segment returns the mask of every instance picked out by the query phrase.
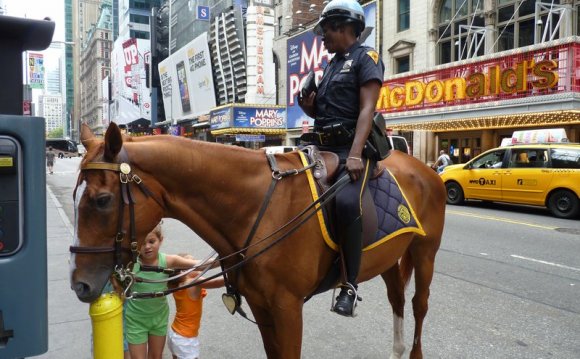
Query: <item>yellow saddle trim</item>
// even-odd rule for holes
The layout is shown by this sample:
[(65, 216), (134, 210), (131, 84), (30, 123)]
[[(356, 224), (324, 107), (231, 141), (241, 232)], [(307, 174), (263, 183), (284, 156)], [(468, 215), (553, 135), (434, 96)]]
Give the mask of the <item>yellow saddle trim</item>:
[[(328, 232), (327, 227), (325, 223), (323, 214), (321, 208), (319, 211), (320, 204), (316, 205), (317, 212), (317, 216), (323, 237), (324, 240), (329, 247), (336, 251), (340, 250), (336, 243), (333, 242)], [(306, 173), (311, 194), (314, 202), (319, 198), (315, 181), (313, 176), (312, 169), (308, 169)], [(303, 165), (307, 167), (308, 162), (303, 152), (299, 151), (299, 154)]]

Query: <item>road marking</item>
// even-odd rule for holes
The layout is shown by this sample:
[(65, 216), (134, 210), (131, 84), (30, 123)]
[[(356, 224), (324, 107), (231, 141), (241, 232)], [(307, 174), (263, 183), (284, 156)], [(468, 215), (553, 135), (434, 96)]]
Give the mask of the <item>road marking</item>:
[(541, 260), (512, 254), (511, 257), (519, 259), (526, 260), (543, 264), (554, 266), (560, 268), (572, 270), (580, 272), (580, 268), (577, 268), (564, 265), (556, 263), (549, 262)]
[(450, 210), (445, 211), (451, 214), (461, 215), (464, 216), (477, 218), (498, 221), (508, 223), (523, 225), (538, 228), (550, 230), (554, 230), (559, 227), (551, 226), (540, 225), (532, 223), (520, 221), (499, 217), (494, 216), (482, 215), (466, 212)]

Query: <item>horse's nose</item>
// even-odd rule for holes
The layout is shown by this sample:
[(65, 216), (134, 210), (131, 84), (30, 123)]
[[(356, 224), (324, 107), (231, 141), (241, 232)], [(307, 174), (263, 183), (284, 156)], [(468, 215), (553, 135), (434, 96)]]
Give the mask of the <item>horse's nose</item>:
[(72, 288), (75, 292), (77, 296), (81, 301), (85, 301), (91, 294), (91, 289), (89, 285), (83, 282), (75, 282)]

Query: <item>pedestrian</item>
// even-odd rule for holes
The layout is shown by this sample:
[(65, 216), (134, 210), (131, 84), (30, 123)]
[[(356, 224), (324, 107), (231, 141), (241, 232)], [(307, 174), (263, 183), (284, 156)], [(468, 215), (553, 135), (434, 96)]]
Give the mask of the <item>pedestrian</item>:
[[(130, 354), (132, 359), (161, 359), (166, 339), (169, 311), (169, 306), (165, 296), (141, 299), (131, 299), (127, 301), (124, 316), (126, 328), (126, 334), (129, 345)], [(144, 271), (140, 269), (142, 265), (164, 268), (189, 268), (197, 265), (199, 261), (175, 255), (171, 255), (160, 252), (160, 247), (164, 239), (162, 232), (161, 222), (148, 234), (139, 248), (139, 256), (134, 268), (135, 276), (142, 278), (157, 281), (153, 283), (136, 281), (132, 287), (132, 291), (141, 293), (154, 292), (160, 292), (167, 289), (167, 274), (154, 271)]]
[[(173, 295), (176, 307), (176, 313), (172, 325), (168, 328), (167, 344), (172, 354), (174, 359), (197, 359), (200, 355), (200, 343), (198, 337), (203, 309), (203, 300), (207, 293), (206, 289), (213, 288), (219, 288), (224, 286), (224, 277), (220, 276), (204, 283), (174, 292)], [(193, 271), (184, 277), (177, 285), (185, 285), (195, 280), (199, 281), (206, 279), (197, 271)], [(186, 258), (193, 259), (190, 255), (181, 255)]]
[[(341, 251), (346, 265), (346, 277), (332, 310), (343, 316), (352, 316), (357, 300), (357, 278), (360, 265), (362, 246), (362, 214), (361, 200), (363, 191), (366, 191), (368, 179), (376, 165), (375, 157), (363, 152), (373, 124), (373, 117), (383, 79), (384, 65), (378, 53), (372, 48), (361, 44), (358, 39), (365, 27), (364, 11), (359, 3), (353, 0), (332, 0), (324, 9), (314, 29), (315, 34), (322, 36), (322, 40), (328, 52), (335, 55), (324, 70), (323, 76), (317, 89), (309, 93), (301, 93), (298, 101), (300, 106), (306, 114), (315, 119), (314, 127), (320, 148), (338, 154), (341, 161), (338, 178), (347, 173), (351, 180), (336, 196), (336, 214)], [(307, 143), (309, 137), (305, 136)]]
[(449, 165), (454, 164), (453, 163), (450, 157), (445, 151), (446, 150), (441, 150), (438, 158), (434, 164), (434, 168), (436, 168), (437, 172), (437, 173), (441, 173), (445, 167)]
[(56, 156), (51, 145), (46, 152), (46, 163), (49, 173), (49, 174), (53, 174), (53, 168)]

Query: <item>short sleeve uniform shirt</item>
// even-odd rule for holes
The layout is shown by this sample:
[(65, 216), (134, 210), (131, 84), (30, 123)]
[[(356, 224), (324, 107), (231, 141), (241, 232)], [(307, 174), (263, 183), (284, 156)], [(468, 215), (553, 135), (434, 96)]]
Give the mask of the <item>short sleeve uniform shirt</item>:
[(355, 128), (360, 110), (360, 100), (359, 95), (360, 87), (369, 81), (377, 81), (382, 85), (384, 69), (384, 65), (377, 52), (373, 49), (356, 42), (344, 55), (337, 54), (326, 67), (316, 95), (316, 114), (315, 127), (321, 128), (327, 125), (340, 122), (350, 129)]

